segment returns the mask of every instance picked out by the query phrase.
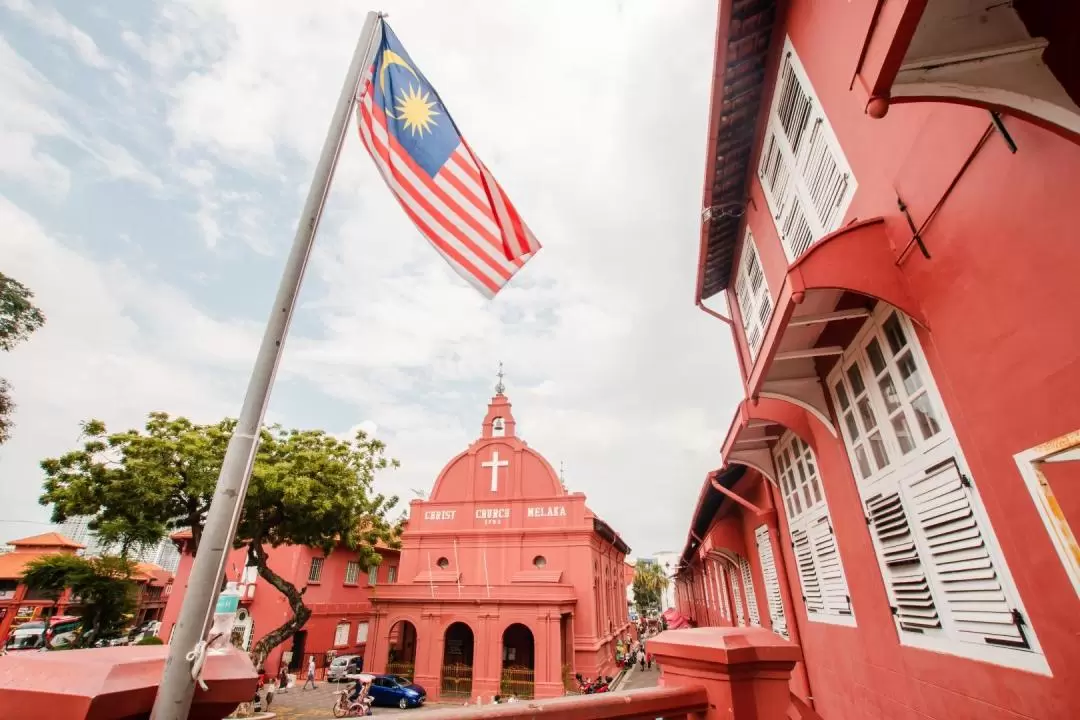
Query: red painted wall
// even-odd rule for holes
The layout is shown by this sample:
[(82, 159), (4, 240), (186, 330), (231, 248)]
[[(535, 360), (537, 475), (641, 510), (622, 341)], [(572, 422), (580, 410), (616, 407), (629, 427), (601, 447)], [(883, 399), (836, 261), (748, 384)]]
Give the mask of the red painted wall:
[[(313, 613), (303, 629), (307, 634), (304, 648), (305, 656), (314, 654), (320, 669), (325, 663), (326, 651), (333, 649), (337, 655), (364, 654), (365, 645), (357, 642), (357, 624), (370, 621), (371, 605), (369, 598), (374, 590), (368, 583), (368, 574), (361, 570), (355, 585), (344, 584), (347, 563), (359, 556), (343, 547), (326, 556), (318, 583), (308, 583), (312, 557), (323, 557), (322, 551), (305, 547), (283, 546), (268, 549), (270, 568), (298, 587), (306, 587), (305, 602)], [(254, 626), (250, 646), (291, 617), (291, 611), (285, 597), (260, 577), (255, 581), (254, 598), (242, 600), (241, 608), (249, 612)], [(166, 606), (159, 635), (167, 643), (179, 614), (194, 558), (190, 553), (184, 540), (180, 539), (182, 553), (173, 590)], [(241, 582), (246, 564), (246, 549), (231, 551), (226, 567), (226, 580), (232, 582)], [(390, 568), (398, 567), (398, 551), (381, 548), (383, 561), (378, 567), (376, 586), (389, 583)], [(272, 650), (264, 665), (271, 673), (279, 667), (282, 652), (292, 649), (292, 639)], [(346, 622), (350, 624), (349, 643), (335, 647), (334, 641), (337, 624)]]
[[(1015, 118), (1004, 121), (1019, 149), (1012, 155), (999, 134), (992, 134), (923, 235), (932, 258), (913, 252), (899, 267), (929, 323), (918, 336), (1009, 569), (1052, 672), (1052, 677), (899, 645), (859, 496), (843, 445), (807, 414), (810, 442), (816, 454), (855, 610), (857, 628), (807, 621), (789, 542), (783, 542), (784, 559), (816, 709), (826, 718), (1055, 718), (1073, 716), (1080, 702), (1080, 604), (1014, 463), (1013, 454), (1080, 428), (1080, 342), (1075, 309), (1080, 301), (1080, 248), (1075, 213), (1080, 190), (1080, 144)], [(788, 32), (859, 185), (844, 222), (884, 216), (897, 255), (912, 235), (897, 209), (897, 193), (905, 200), (917, 225), (926, 218), (990, 123), (986, 110), (938, 103), (893, 104), (884, 120), (864, 115), (865, 94), (849, 88), (875, 4), (832, 0), (802, 0), (791, 3), (786, 18)], [(774, 299), (779, 293), (788, 267), (755, 172), (747, 215)], [(1076, 509), (1066, 502), (1065, 512), (1075, 531), (1080, 525)], [(787, 523), (782, 511), (777, 519), (787, 539)], [(749, 358), (739, 329), (739, 351)], [(752, 527), (747, 527), (744, 543), (752, 542)]]

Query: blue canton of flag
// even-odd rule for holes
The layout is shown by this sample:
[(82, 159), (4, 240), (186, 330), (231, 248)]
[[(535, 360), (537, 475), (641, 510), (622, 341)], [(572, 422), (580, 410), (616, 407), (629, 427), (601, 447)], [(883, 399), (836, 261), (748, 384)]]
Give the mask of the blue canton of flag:
[(437, 92), (420, 71), (385, 21), (380, 20), (380, 36), (374, 61), (358, 101), (358, 121), (361, 138), (381, 174), (411, 220), (455, 270), (486, 296), (493, 297), (540, 247), (495, 179), (466, 143)]

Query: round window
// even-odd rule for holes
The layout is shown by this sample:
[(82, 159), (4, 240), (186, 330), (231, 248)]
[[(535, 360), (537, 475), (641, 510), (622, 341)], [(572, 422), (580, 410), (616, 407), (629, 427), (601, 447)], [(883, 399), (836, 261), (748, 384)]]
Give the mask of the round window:
[(533, 563), (536, 568), (544, 568), (547, 562), (545, 556), (539, 555), (534, 558)]
[(441, 569), (447, 569), (449, 566), (449, 560), (445, 557), (441, 557), (436, 562), (437, 566)]

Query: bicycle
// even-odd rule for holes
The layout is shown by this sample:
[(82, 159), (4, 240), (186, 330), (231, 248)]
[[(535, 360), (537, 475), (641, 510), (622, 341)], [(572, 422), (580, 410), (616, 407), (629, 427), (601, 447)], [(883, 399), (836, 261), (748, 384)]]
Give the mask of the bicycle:
[(338, 691), (338, 699), (332, 709), (333, 717), (338, 718), (368, 716), (372, 715), (371, 706), (373, 698), (367, 697), (361, 697), (354, 701), (349, 700), (350, 689)]

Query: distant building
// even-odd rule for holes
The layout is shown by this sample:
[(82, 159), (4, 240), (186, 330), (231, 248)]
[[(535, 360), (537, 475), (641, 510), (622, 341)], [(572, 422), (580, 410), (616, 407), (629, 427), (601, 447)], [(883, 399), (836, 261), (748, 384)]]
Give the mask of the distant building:
[(500, 383), (488, 406), (479, 438), (447, 464), (436, 481), (428, 501), (413, 500), (401, 554), (401, 582), (371, 598), (375, 608), (366, 669), (414, 677), (432, 700), (489, 698), (502, 692), (524, 698), (562, 696), (575, 671), (591, 677), (616, 674), (615, 643), (629, 628), (624, 557), (630, 548), (587, 506), (584, 494), (566, 492), (550, 464), (516, 435), (511, 405)]
[[(102, 543), (89, 525), (90, 516), (78, 516), (70, 518), (59, 526), (59, 532), (66, 537), (86, 547), (80, 553), (91, 556), (118, 553), (117, 547)], [(175, 573), (179, 564), (180, 555), (173, 541), (164, 537), (160, 542), (143, 547), (129, 557), (134, 561), (156, 565), (171, 573)]]
[(678, 565), (680, 558), (680, 553), (667, 551), (662, 551), (654, 554), (651, 560), (660, 566), (663, 570), (665, 575), (670, 581), (661, 596), (660, 612), (676, 607), (675, 584), (674, 577), (677, 571)]

